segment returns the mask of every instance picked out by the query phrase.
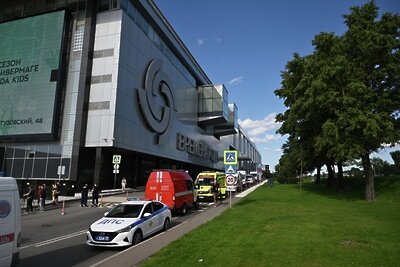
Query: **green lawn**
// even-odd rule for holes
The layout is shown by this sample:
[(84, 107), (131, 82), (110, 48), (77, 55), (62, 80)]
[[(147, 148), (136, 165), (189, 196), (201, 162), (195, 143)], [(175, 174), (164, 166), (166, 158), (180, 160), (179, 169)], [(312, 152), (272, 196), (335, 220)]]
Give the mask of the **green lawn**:
[(347, 180), (348, 192), (340, 192), (327, 189), (325, 185), (303, 184), (301, 193), (298, 185), (284, 185), (276, 184), (271, 188), (263, 186), (241, 200), (221, 215), (180, 238), (144, 262), (141, 266), (226, 266), (332, 266), (400, 266), (400, 177), (378, 177), (375, 181), (377, 201), (373, 203), (363, 202), (363, 181), (359, 179)]

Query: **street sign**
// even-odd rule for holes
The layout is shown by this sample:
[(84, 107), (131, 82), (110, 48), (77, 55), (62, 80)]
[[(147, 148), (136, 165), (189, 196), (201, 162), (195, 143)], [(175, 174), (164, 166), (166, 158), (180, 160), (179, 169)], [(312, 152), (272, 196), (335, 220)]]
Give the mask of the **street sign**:
[(122, 159), (121, 155), (113, 155), (112, 163), (115, 164), (120, 164), (121, 162), (121, 157)]
[(236, 182), (236, 177), (232, 175), (227, 175), (226, 178), (226, 182), (227, 186), (230, 186), (235, 184)]
[(262, 166), (263, 165), (259, 164), (257, 166), (257, 172), (262, 172)]
[(235, 150), (231, 150), (227, 151), (224, 151), (224, 164), (237, 164), (237, 151)]
[(119, 169), (119, 164), (114, 164), (114, 169), (117, 170)]
[(236, 174), (237, 170), (237, 165), (235, 164), (226, 164), (225, 167), (225, 173), (228, 174)]
[(236, 186), (227, 186), (226, 189), (228, 191), (236, 191)]
[(119, 172), (119, 170), (118, 169), (114, 169), (113, 172), (114, 174), (118, 174)]

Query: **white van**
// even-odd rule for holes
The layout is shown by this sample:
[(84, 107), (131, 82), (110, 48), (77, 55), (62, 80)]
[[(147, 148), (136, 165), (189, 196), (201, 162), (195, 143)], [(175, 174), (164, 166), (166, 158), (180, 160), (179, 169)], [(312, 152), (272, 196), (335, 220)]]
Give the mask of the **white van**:
[(10, 177), (0, 177), (0, 266), (15, 266), (19, 261), (19, 251), (21, 227), (21, 214), (19, 193), (17, 184), (15, 179)]

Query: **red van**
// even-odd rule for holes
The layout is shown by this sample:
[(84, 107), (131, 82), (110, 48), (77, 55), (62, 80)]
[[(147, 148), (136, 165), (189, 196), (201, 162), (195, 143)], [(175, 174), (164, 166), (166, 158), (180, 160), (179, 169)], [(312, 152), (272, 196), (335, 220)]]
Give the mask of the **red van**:
[(147, 181), (145, 192), (145, 198), (149, 200), (156, 200), (165, 203), (171, 210), (178, 211), (183, 215), (186, 214), (188, 208), (193, 207), (198, 208), (197, 196), (192, 179), (186, 171), (182, 170), (174, 170), (164, 169), (162, 170), (154, 170), (151, 172)]

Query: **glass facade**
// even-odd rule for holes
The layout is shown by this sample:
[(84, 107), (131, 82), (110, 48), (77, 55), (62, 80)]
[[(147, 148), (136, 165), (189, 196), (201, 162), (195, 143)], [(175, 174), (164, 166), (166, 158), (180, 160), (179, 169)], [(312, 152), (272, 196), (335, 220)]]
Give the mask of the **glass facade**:
[(170, 48), (166, 43), (159, 35), (154, 28), (143, 16), (132, 3), (128, 0), (121, 0), (121, 9), (125, 11), (128, 15), (135, 23), (145, 34), (167, 58), (191, 84), (195, 85), (195, 80), (187, 69), (181, 62)]
[[(61, 154), (60, 146), (56, 145), (53, 146), (23, 146), (5, 147), (5, 156), (3, 162), (5, 172), (4, 176), (11, 176), (18, 179), (56, 179), (60, 178), (63, 179), (69, 177), (70, 158), (63, 158)], [(66, 171), (61, 177), (58, 173), (59, 166), (65, 166)]]

